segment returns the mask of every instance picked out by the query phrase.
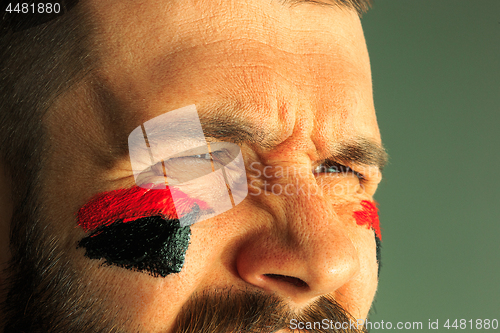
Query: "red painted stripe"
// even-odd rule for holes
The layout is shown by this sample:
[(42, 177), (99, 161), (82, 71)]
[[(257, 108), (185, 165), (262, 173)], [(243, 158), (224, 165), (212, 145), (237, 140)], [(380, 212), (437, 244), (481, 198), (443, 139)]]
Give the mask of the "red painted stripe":
[(378, 210), (376, 206), (376, 203), (371, 201), (363, 200), (361, 202), (362, 210), (353, 212), (353, 214), (356, 221), (358, 225), (366, 225), (374, 230), (378, 238), (382, 240), (380, 228), (380, 223), (378, 214)]
[[(203, 210), (209, 208), (206, 202), (196, 199), (191, 198), (181, 191), (175, 189), (158, 189), (144, 188), (135, 186), (129, 189), (122, 189), (101, 193), (96, 195), (78, 211), (78, 225), (86, 231), (93, 230), (101, 226), (107, 226), (120, 219), (126, 222), (149, 216), (159, 215), (168, 219), (173, 219), (190, 212), (195, 203)], [(175, 191), (175, 195), (177, 199), (175, 207), (174, 204), (171, 191)]]

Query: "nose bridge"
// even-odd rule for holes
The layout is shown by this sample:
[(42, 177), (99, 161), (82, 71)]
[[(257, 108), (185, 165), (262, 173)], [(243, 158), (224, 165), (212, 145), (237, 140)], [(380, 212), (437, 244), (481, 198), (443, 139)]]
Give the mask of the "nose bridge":
[(270, 167), (267, 173), (263, 171), (264, 181), (264, 194), (268, 197), (270, 202), (275, 202), (272, 206), (276, 208), (274, 214), (276, 219), (275, 226), (279, 231), (287, 234), (289, 239), (298, 245), (304, 243), (314, 244), (314, 240), (321, 242), (327, 238), (336, 238), (338, 244), (344, 233), (342, 226), (345, 225), (345, 215), (339, 216), (342, 210), (351, 203), (340, 196), (333, 197), (325, 193), (315, 177), (309, 163), (289, 165), (277, 165)]
[(305, 191), (298, 190), (298, 194), (284, 198), (284, 219), (283, 223), (289, 240), (293, 247), (300, 255), (306, 264), (309, 283), (316, 286), (318, 292), (337, 289), (351, 277), (357, 269), (359, 264), (356, 250), (344, 228), (346, 221), (342, 221), (337, 209), (343, 205), (333, 203), (331, 198), (327, 198), (320, 193), (321, 189), (307, 182), (302, 182), (309, 185)]
[[(342, 227), (343, 223), (336, 211), (331, 199), (323, 196), (312, 174), (284, 174), (268, 182), (266, 192), (261, 197), (268, 202), (267, 206), (274, 218), (269, 227), (256, 236), (243, 247), (238, 259), (238, 269), (242, 278), (248, 282), (265, 289), (283, 294), (298, 302), (307, 301), (314, 297), (334, 292), (348, 282), (359, 268), (359, 261), (356, 249)], [(307, 287), (285, 282), (290, 278), (301, 281)]]

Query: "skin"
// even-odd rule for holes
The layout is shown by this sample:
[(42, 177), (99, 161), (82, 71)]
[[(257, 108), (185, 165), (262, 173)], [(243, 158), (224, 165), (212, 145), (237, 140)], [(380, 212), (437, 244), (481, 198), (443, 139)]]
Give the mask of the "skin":
[[(295, 309), (301, 309), (322, 295), (331, 295), (357, 319), (366, 318), (377, 288), (377, 267), (373, 231), (356, 224), (352, 216), (362, 200), (372, 200), (381, 176), (377, 170), (370, 172), (362, 192), (355, 177), (330, 177), (312, 174), (309, 170), (327, 156), (330, 145), (362, 135), (376, 142), (381, 142), (373, 104), (369, 61), (360, 21), (355, 11), (304, 3), (291, 9), (274, 1), (257, 0), (109, 1), (92, 0), (84, 2), (95, 19), (96, 30), (92, 38), (98, 63), (94, 72), (59, 98), (46, 118), (51, 146), (43, 176), (44, 215), (50, 217), (48, 226), (89, 288), (108, 300), (106, 306), (121, 308), (119, 319), (128, 330), (139, 329), (150, 332), (166, 332), (171, 329), (176, 315), (191, 295), (209, 288), (259, 289), (282, 296)], [(196, 103), (200, 115), (208, 117), (227, 114), (244, 119), (269, 132), (276, 133), (277, 144), (272, 147), (244, 143), (241, 148), (247, 166), (254, 162), (258, 169), (294, 168), (307, 171), (295, 176), (258, 178), (249, 174), (249, 197), (238, 206), (216, 217), (193, 225), (191, 242), (182, 272), (161, 278), (112, 266), (101, 266), (100, 261), (85, 259), (83, 250), (74, 245), (87, 234), (77, 226), (75, 213), (96, 193), (134, 186), (134, 180), (127, 151), (119, 148), (126, 145), (128, 134), (142, 123), (165, 112)], [(319, 195), (268, 195), (273, 184), (299, 184), (319, 191)], [(298, 278), (308, 284), (305, 288), (263, 274), (278, 274)], [(104, 109), (97, 104), (93, 89), (105, 91), (109, 97)], [(337, 183), (347, 190), (338, 196), (330, 190)], [(351, 165), (363, 172), (363, 165)], [(8, 206), (5, 194), (0, 199)]]

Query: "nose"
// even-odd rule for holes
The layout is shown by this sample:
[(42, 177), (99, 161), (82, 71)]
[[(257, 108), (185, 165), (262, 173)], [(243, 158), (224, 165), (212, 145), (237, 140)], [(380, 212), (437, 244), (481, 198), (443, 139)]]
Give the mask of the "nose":
[(281, 214), (274, 212), (274, 218), (264, 225), (260, 225), (252, 235), (245, 239), (237, 254), (236, 265), (238, 273), (242, 279), (248, 283), (272, 293), (277, 294), (292, 301), (298, 305), (307, 303), (319, 296), (333, 293), (347, 283), (359, 269), (359, 260), (357, 252), (346, 231), (341, 228), (344, 224), (339, 219), (333, 209), (328, 207), (327, 200), (321, 197), (311, 197), (280, 198), (283, 209)]

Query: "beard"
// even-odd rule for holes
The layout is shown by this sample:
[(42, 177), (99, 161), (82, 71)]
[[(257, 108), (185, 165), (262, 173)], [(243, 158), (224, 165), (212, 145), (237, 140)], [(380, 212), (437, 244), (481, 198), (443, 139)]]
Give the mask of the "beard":
[(33, 186), (29, 186), (24, 197), (14, 209), (12, 216), (10, 242), (11, 258), (4, 272), (6, 279), (1, 287), (3, 301), (0, 305), (0, 330), (4, 329), (3, 333), (24, 332), (36, 333), (47, 332), (107, 332), (126, 333), (113, 323), (115, 316), (103, 306), (103, 300), (96, 294), (84, 289), (82, 279), (71, 263), (71, 259), (60, 247), (60, 241), (51, 233), (47, 219), (42, 219), (42, 205), (39, 200), (39, 182), (32, 181)]
[[(6, 270), (7, 279), (2, 288), (5, 300), (0, 306), (1, 321), (4, 325), (4, 333), (22, 332), (41, 333), (76, 332), (87, 333), (118, 333), (141, 332), (140, 327), (130, 330), (132, 320), (119, 320), (120, 308), (112, 305), (101, 294), (85, 287), (86, 283), (82, 279), (82, 273), (75, 270), (70, 257), (61, 248), (58, 240), (49, 230), (47, 220), (41, 218), (42, 205), (37, 201), (36, 188), (14, 209), (12, 222), (11, 243), (12, 257)], [(292, 332), (292, 323), (325, 323), (310, 329), (302, 329), (301, 332), (366, 332), (365, 328), (350, 325), (345, 329), (335, 323), (356, 323), (355, 319), (340, 306), (333, 298), (323, 296), (304, 309), (292, 311), (285, 300), (275, 295), (253, 290), (207, 290), (201, 294), (192, 295), (176, 318), (174, 333), (213, 333), (247, 332), (264, 333), (281, 331)]]

